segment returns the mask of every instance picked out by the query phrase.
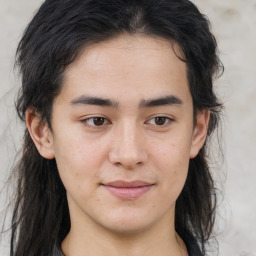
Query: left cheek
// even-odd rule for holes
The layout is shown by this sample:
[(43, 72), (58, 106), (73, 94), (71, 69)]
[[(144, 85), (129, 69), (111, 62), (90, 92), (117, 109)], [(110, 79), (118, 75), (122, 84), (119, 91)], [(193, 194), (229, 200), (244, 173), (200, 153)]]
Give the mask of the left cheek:
[(169, 204), (170, 202), (175, 203), (177, 199), (182, 191), (187, 177), (187, 175), (188, 167), (187, 169), (188, 164), (183, 161), (182, 163), (178, 164), (170, 164), (165, 166), (168, 167), (164, 170), (165, 172), (162, 180), (163, 188), (163, 193), (164, 195), (168, 195), (166, 204)]
[(161, 178), (165, 182), (167, 186), (177, 187), (177, 189), (182, 188), (186, 179), (188, 170), (189, 160), (189, 146), (180, 144), (178, 142), (174, 142), (165, 145), (164, 147), (159, 148), (155, 154), (155, 163), (157, 170), (161, 165)]
[(174, 140), (168, 143), (162, 143), (160, 147), (153, 147), (155, 152), (151, 155), (155, 155), (157, 160), (158, 159), (159, 159), (159, 163), (164, 162), (166, 166), (172, 167), (176, 170), (183, 168), (188, 165), (189, 160), (190, 156), (190, 145), (189, 143), (185, 143), (179, 140)]

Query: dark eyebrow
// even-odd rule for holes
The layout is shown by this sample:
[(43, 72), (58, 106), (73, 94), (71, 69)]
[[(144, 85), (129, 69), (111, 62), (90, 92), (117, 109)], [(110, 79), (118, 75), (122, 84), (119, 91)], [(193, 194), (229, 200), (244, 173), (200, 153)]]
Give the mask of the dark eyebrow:
[(97, 97), (92, 97), (83, 95), (76, 98), (71, 101), (71, 105), (78, 105), (82, 104), (87, 105), (95, 105), (107, 107), (113, 107), (117, 108), (118, 106), (118, 102), (108, 99), (101, 98)]
[[(71, 105), (96, 105), (106, 107), (112, 107), (117, 108), (119, 104), (118, 102), (113, 100), (102, 98), (83, 95), (76, 98), (71, 101)], [(157, 106), (170, 105), (179, 105), (183, 104), (183, 101), (179, 98), (173, 95), (169, 95), (171, 96), (160, 97), (160, 98), (146, 100), (142, 100), (139, 105), (139, 108), (153, 107)]]
[(146, 100), (142, 100), (139, 106), (140, 108), (151, 107), (167, 105), (179, 105), (183, 104), (183, 101), (179, 98), (173, 95), (169, 95), (171, 96), (167, 96), (154, 99)]

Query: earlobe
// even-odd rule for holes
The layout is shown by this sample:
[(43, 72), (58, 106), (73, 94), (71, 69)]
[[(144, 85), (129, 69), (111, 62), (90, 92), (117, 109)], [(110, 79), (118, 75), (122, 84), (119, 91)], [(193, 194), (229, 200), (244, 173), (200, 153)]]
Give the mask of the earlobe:
[(34, 111), (30, 109), (29, 108), (26, 112), (26, 122), (27, 128), (34, 143), (38, 151), (41, 156), (47, 159), (54, 159), (53, 140), (52, 133), (47, 123), (41, 120), (40, 116)]
[(205, 142), (207, 136), (209, 120), (210, 116), (210, 112), (211, 111), (203, 109), (205, 110), (199, 110), (197, 113), (197, 121), (196, 125), (194, 129), (193, 135), (191, 148), (190, 153), (190, 157), (191, 159), (196, 157), (198, 153), (203, 146)]

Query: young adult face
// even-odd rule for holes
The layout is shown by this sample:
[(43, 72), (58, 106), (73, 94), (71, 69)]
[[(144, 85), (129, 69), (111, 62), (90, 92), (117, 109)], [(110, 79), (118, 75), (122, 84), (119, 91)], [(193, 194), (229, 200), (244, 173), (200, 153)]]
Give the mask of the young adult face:
[(168, 225), (173, 228), (175, 203), (184, 185), (187, 176), (189, 160), (197, 155), (205, 140), (209, 115), (208, 111), (200, 111), (197, 115), (197, 124), (193, 123), (193, 106), (187, 78), (186, 64), (178, 59), (176, 54), (180, 54), (178, 46), (162, 39), (138, 35), (134, 36), (123, 35), (116, 38), (86, 48), (76, 61), (65, 70), (63, 85), (60, 93), (54, 100), (51, 123), (52, 131), (31, 111), (27, 111), (27, 124), (33, 139), (41, 155), (46, 158), (55, 158), (61, 178), (66, 189), (70, 212), (72, 229), (85, 227), (120, 233), (134, 233)]

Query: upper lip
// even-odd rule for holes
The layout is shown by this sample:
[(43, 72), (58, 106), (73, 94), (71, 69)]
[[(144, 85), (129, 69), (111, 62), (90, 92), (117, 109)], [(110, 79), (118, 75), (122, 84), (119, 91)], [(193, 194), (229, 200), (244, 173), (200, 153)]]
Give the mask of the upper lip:
[(109, 183), (105, 183), (102, 185), (108, 186), (124, 188), (132, 188), (146, 186), (152, 185), (154, 184), (145, 181), (139, 180), (130, 181), (116, 180), (117, 181), (107, 182)]

